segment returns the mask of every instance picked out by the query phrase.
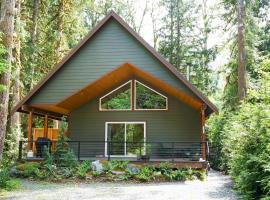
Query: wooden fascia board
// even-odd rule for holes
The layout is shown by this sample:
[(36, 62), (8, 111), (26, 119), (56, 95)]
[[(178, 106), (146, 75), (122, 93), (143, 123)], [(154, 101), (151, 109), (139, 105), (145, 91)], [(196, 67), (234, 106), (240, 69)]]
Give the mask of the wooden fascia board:
[[(98, 79), (78, 91), (77, 91), (68, 97), (62, 100), (56, 104), (57, 107), (61, 107), (70, 111), (91, 100), (105, 93), (124, 82), (134, 78), (134, 77), (138, 77), (143, 80), (147, 81), (149, 85), (152, 85), (164, 92), (173, 96), (174, 96), (181, 101), (196, 109), (196, 110), (200, 110), (202, 103), (192, 97), (162, 81), (150, 74), (129, 63), (125, 63), (112, 70), (111, 72), (107, 73)], [(95, 89), (95, 84), (99, 85), (99, 82), (106, 82), (105, 79), (109, 81), (107, 86), (103, 84), (103, 90), (93, 92), (94, 87)], [(117, 79), (111, 77), (119, 77), (118, 81)]]
[(58, 120), (62, 119), (63, 115), (64, 117), (65, 115), (49, 111), (48, 111), (41, 109), (32, 107), (28, 105), (23, 105), (21, 108), (21, 112), (27, 113), (31, 112), (35, 114), (36, 115), (44, 117), (45, 115), (49, 115), (47, 116), (52, 119), (56, 119)]

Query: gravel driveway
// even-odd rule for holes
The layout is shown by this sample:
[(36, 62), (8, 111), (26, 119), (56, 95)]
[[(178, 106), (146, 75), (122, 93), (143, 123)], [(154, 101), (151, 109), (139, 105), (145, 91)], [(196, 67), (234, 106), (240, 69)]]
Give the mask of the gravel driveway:
[(232, 200), (237, 199), (236, 195), (231, 190), (232, 183), (228, 176), (224, 176), (218, 172), (211, 170), (205, 182), (197, 181), (190, 181), (183, 183), (168, 183), (146, 184), (99, 183), (87, 184), (43, 184), (27, 182), (23, 182), (23, 189), (20, 191), (6, 193), (4, 197), (0, 197), (0, 199), (32, 200), (41, 200), (45, 199), (54, 200), (84, 200), (88, 199), (95, 200), (168, 200), (218, 200)]

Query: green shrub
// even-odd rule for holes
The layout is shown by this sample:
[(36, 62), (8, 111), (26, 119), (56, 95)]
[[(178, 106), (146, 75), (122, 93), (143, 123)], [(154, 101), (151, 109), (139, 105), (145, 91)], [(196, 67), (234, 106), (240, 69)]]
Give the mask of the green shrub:
[(114, 160), (113, 160), (109, 162), (109, 165), (111, 165), (111, 169), (118, 169), (125, 170), (127, 167), (129, 163), (129, 161)]
[[(53, 160), (54, 164), (58, 167), (70, 168), (77, 168), (75, 167), (79, 164), (78, 163), (73, 152), (70, 148), (68, 142), (69, 139), (64, 135), (65, 129), (66, 128), (62, 125), (60, 129), (60, 133), (57, 140), (56, 144), (56, 148), (55, 151), (52, 156), (53, 156)], [(60, 123), (63, 124), (64, 124), (64, 122)]]
[(5, 186), (3, 188), (8, 191), (13, 191), (11, 190), (19, 189), (21, 186), (21, 181), (17, 179), (11, 179), (7, 181), (6, 180)]
[(159, 164), (159, 168), (158, 166), (160, 172), (164, 175), (164, 174), (168, 174), (171, 173), (172, 170), (170, 166), (170, 163), (166, 162), (163, 162)]
[(27, 162), (20, 164), (16, 166), (17, 170), (18, 170), (18, 174), (20, 177), (27, 178), (32, 177), (30, 178), (35, 178), (40, 176), (40, 164), (36, 162)]
[(87, 173), (90, 169), (91, 168), (91, 164), (90, 161), (83, 161), (77, 168), (76, 176), (82, 179), (83, 179), (85, 178)]
[(0, 188), (4, 190), (10, 191), (11, 190), (18, 189), (20, 187), (21, 183), (19, 180), (11, 178), (9, 173), (10, 169), (8, 168), (3, 168), (0, 172)]
[(135, 177), (141, 181), (146, 182), (151, 180), (154, 179), (154, 174), (155, 170), (154, 167), (149, 165), (150, 166), (145, 166), (142, 168), (140, 170), (139, 175), (138, 173)]
[(93, 171), (92, 174), (93, 177), (97, 177), (101, 175), (101, 173), (96, 171)]

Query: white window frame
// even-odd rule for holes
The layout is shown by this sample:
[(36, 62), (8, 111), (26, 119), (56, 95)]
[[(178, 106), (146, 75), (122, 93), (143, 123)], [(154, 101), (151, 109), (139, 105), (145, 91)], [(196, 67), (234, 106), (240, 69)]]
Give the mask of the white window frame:
[[(135, 80), (134, 83), (134, 103), (133, 107), (134, 105), (134, 110), (141, 111), (146, 110), (150, 111), (159, 110), (168, 110), (168, 97), (167, 97), (164, 95), (160, 93), (155, 90), (144, 84), (139, 81)], [(163, 97), (166, 99), (166, 108), (158, 109), (142, 109), (136, 108), (137, 104), (137, 97), (136, 99), (137, 94), (136, 87), (137, 83), (141, 84), (142, 85), (150, 90)]]
[[(132, 92), (133, 94), (132, 90), (133, 86), (132, 80), (130, 80), (125, 83), (116, 88), (103, 96), (99, 99), (99, 111), (131, 111), (133, 106), (132, 104), (133, 100), (133, 96)], [(101, 105), (102, 99), (103, 99), (114, 92), (128, 84), (130, 84), (130, 108), (128, 109), (106, 109), (102, 108), (102, 103)]]
[(143, 124), (144, 128), (144, 141), (143, 145), (144, 151), (145, 153), (146, 143), (146, 122), (144, 121), (122, 121), (116, 122), (118, 121), (115, 121), (111, 122), (105, 122), (105, 151), (104, 153), (105, 157), (108, 157), (107, 151), (108, 147), (108, 129), (108, 124), (125, 124), (125, 133), (124, 137), (125, 139), (124, 146), (124, 155), (110, 155), (110, 157), (135, 157), (138, 155), (127, 155), (126, 142), (126, 128), (127, 124)]

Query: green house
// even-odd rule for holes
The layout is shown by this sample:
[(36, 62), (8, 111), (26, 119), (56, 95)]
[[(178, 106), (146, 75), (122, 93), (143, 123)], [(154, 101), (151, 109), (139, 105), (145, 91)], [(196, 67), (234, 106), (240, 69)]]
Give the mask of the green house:
[[(155, 162), (166, 160), (172, 160), (179, 163), (184, 163), (189, 166), (207, 161), (207, 144), (205, 140), (204, 124), (207, 117), (213, 112), (217, 112), (217, 108), (198, 90), (189, 82), (169, 63), (163, 58), (116, 14), (111, 12), (76, 46), (29, 93), (14, 109), (14, 111), (28, 113), (28, 142), (33, 143), (32, 116), (36, 115), (44, 117), (44, 137), (48, 137), (48, 120), (53, 119), (59, 120), (63, 115), (67, 118), (69, 143), (74, 152), (80, 160), (87, 159), (125, 159), (136, 161), (149, 160)], [(28, 143), (28, 149), (36, 153), (37, 145)]]

